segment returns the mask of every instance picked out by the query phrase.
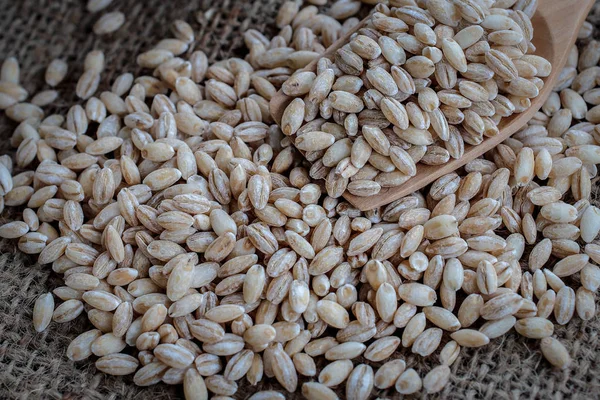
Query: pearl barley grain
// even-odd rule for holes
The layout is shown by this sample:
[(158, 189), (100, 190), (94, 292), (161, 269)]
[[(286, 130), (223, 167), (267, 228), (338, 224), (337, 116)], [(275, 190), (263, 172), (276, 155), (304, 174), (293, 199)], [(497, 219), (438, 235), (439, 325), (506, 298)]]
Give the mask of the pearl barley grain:
[[(595, 315), (594, 293), (600, 285), (597, 210), (592, 204), (590, 180), (595, 178), (600, 149), (594, 125), (598, 120), (595, 68), (598, 45), (586, 43), (572, 56), (554, 93), (529, 123), (491, 152), (436, 180), (430, 187), (364, 213), (340, 198), (346, 190), (366, 197), (406, 182), (422, 164), (437, 166), (464, 154), (464, 144), (475, 145), (497, 132), (496, 123), (527, 107), (552, 69), (547, 61), (531, 53), (533, 3), (452, 1), (400, 2), (396, 6), (376, 5), (369, 26), (361, 30), (329, 60), (318, 55), (357, 23), (358, 8), (373, 6), (373, 1), (339, 1), (321, 15), (318, 0), (306, 5), (286, 0), (276, 19), (281, 31), (271, 38), (252, 28), (242, 33), (247, 50), (239, 57), (213, 62), (202, 50), (191, 51), (195, 28), (183, 19), (171, 25), (172, 36), (147, 47), (136, 59), (142, 72), (116, 76), (110, 91), (98, 92), (110, 55), (94, 50), (87, 55), (77, 87), (64, 88), (87, 101), (63, 114), (46, 115), (44, 108), (58, 92), (29, 93), (19, 85), (19, 66), (13, 58), (3, 63), (0, 93), (7, 116), (19, 122), (9, 143), (17, 149), (15, 160), (0, 156), (0, 208), (10, 207), (0, 237), (17, 240), (19, 249), (51, 267), (65, 283), (34, 301), (33, 322), (35, 331), (86, 316), (95, 328), (74, 338), (67, 350), (69, 360), (93, 360), (98, 370), (109, 375), (133, 375), (134, 385), (183, 384), (185, 398), (234, 397), (247, 380), (251, 385), (251, 399), (284, 398), (279, 389), (259, 392), (252, 389), (271, 377), (289, 393), (301, 391), (308, 399), (335, 399), (339, 387), (352, 399), (367, 399), (374, 388), (404, 394), (441, 392), (452, 380), (450, 366), (459, 360), (461, 347), (481, 347), (515, 329), (521, 335), (539, 340), (541, 351), (550, 364), (564, 369), (571, 363), (567, 349), (553, 338), (552, 314), (561, 325), (573, 318), (590, 319)], [(109, 10), (94, 15), (96, 35), (117, 33), (126, 20), (121, 12)], [(281, 129), (272, 122), (268, 102), (281, 89), (296, 97), (284, 113)], [(69, 69), (59, 58), (50, 64), (44, 77), (50, 87), (59, 86)], [(439, 356), (439, 363), (418, 371), (401, 356), (400, 345), (430, 363)], [(107, 8), (111, 0), (89, 0), (87, 9), (95, 13)], [(317, 72), (295, 72), (317, 58)], [(299, 375), (316, 378), (299, 386)], [(200, 14), (202, 27), (210, 15)]]

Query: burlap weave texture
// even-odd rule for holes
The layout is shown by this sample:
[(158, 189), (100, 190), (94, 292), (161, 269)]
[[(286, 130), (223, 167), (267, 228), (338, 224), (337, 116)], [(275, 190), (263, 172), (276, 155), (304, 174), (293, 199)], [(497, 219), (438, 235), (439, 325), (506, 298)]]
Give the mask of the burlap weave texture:
[[(104, 37), (92, 35), (92, 26), (101, 13), (92, 15), (85, 10), (85, 0), (0, 0), (0, 59), (15, 55), (21, 63), (21, 78), (30, 94), (45, 88), (42, 74), (53, 57), (64, 57), (70, 64), (69, 76), (58, 88), (62, 95), (52, 110), (64, 112), (76, 101), (73, 92), (86, 53), (92, 49), (101, 48), (106, 54), (106, 68), (102, 75), (102, 89), (107, 88), (117, 75), (123, 72), (138, 72), (134, 57), (162, 38), (170, 36), (169, 23), (178, 18), (190, 22), (196, 31), (195, 48), (204, 50), (212, 61), (240, 53), (243, 43), (241, 32), (251, 26), (268, 34), (274, 31), (273, 19), (282, 0), (195, 0), (115, 0), (108, 10), (123, 10), (128, 20), (117, 33)], [(147, 388), (136, 388), (130, 377), (122, 378), (108, 377), (95, 370), (92, 361), (73, 363), (66, 358), (65, 351), (70, 341), (91, 326), (83, 316), (73, 323), (52, 325), (44, 333), (36, 334), (31, 323), (31, 309), (36, 297), (62, 284), (62, 280), (47, 267), (34, 266), (34, 260), (19, 253), (15, 243), (4, 241), (0, 243), (0, 399), (124, 399), (173, 399), (182, 397), (182, 389), (158, 385)], [(556, 337), (566, 344), (574, 362), (567, 371), (555, 371), (542, 358), (536, 341), (528, 340), (513, 334), (497, 339), (483, 349), (464, 351), (452, 367), (453, 375), (451, 382), (437, 397), (460, 399), (600, 399), (600, 319), (584, 322), (576, 317), (568, 326), (556, 328)], [(423, 374), (437, 364), (437, 356), (418, 361), (405, 351), (401, 354)], [(10, 150), (7, 141), (15, 125), (0, 116), (1, 154)], [(277, 384), (268, 381), (256, 388), (241, 382), (236, 398), (246, 398), (257, 390), (269, 388), (282, 390)], [(377, 393), (382, 398), (401, 397), (393, 391)], [(199, 11), (203, 12), (199, 22), (195, 13)]]

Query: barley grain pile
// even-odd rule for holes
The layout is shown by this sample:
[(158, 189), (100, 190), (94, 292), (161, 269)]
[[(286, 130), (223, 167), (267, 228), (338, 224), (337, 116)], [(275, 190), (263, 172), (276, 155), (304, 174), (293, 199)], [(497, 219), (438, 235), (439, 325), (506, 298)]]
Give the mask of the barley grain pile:
[(281, 124), (284, 133), (293, 137), (294, 144), (312, 164), (309, 174), (313, 179), (325, 179), (328, 196), (339, 199), (346, 190), (353, 195), (364, 197), (376, 195), (383, 189), (400, 186), (417, 174), (417, 164), (440, 165), (463, 156), (465, 145), (480, 145), (484, 139), (498, 134), (498, 125), (502, 119), (527, 110), (543, 86), (543, 78), (551, 73), (551, 65), (547, 60), (534, 54), (535, 48), (531, 42), (534, 33), (530, 18), (536, 6), (519, 4), (513, 9), (515, 2), (494, 2), (495, 11), (490, 15), (483, 3), (468, 1), (449, 2), (432, 0), (423, 8), (407, 5), (390, 8), (381, 4), (349, 43), (336, 51), (333, 60), (325, 57), (319, 60), (316, 72), (306, 71), (293, 75), (282, 87), (284, 94), (295, 98), (284, 111)]
[[(489, 154), (436, 181), (431, 187), (383, 207), (363, 213), (328, 194), (327, 186), (310, 176), (308, 165), (274, 123), (268, 111), (268, 101), (294, 72), (319, 55), (330, 41), (358, 22), (359, 2), (337, 1), (323, 16), (315, 6), (286, 1), (278, 18), (281, 34), (270, 40), (257, 31), (245, 32), (248, 57), (209, 64), (202, 51), (186, 52), (194, 37), (193, 27), (183, 20), (173, 23), (173, 35), (136, 59), (149, 73), (145, 76), (121, 75), (109, 92), (95, 93), (106, 60), (101, 52), (90, 52), (75, 91), (82, 100), (64, 116), (44, 114), (43, 107), (54, 102), (58, 94), (50, 89), (31, 97), (20, 85), (18, 61), (6, 59), (0, 75), (5, 114), (19, 123), (11, 139), (17, 150), (15, 157), (1, 156), (0, 177), (4, 206), (23, 211), (20, 219), (0, 226), (0, 236), (17, 240), (20, 249), (63, 276), (65, 285), (40, 296), (34, 307), (34, 327), (41, 332), (51, 323), (69, 322), (85, 313), (96, 329), (80, 334), (66, 350), (70, 360), (94, 359), (98, 370), (112, 375), (132, 375), (136, 385), (182, 384), (187, 398), (234, 397), (238, 387), (273, 378), (285, 389), (312, 398), (357, 398), (440, 391), (450, 378), (450, 367), (464, 347), (481, 347), (512, 329), (527, 338), (540, 339), (541, 352), (556, 368), (567, 368), (571, 358), (563, 345), (552, 337), (555, 324), (566, 325), (573, 317), (587, 320), (595, 316), (595, 293), (600, 283), (600, 246), (592, 243), (600, 228), (599, 210), (588, 202), (599, 159), (596, 80), (600, 51), (595, 40), (573, 51), (554, 94), (528, 126)], [(60, 82), (70, 67), (58, 59), (49, 66), (45, 76), (49, 88)], [(121, 14), (108, 14), (95, 25), (95, 34), (109, 34), (123, 23)], [(433, 367), (427, 374), (406, 365), (403, 355), (410, 352), (425, 358)], [(487, 2), (456, 2), (482, 8), (486, 15), (515, 15), (510, 11), (489, 9)], [(496, 3), (532, 14), (536, 2), (501, 2)], [(285, 398), (280, 392), (255, 392), (253, 399)], [(392, 8), (427, 6), (422, 2), (398, 2)], [(579, 35), (586, 40), (593, 34), (588, 23)]]

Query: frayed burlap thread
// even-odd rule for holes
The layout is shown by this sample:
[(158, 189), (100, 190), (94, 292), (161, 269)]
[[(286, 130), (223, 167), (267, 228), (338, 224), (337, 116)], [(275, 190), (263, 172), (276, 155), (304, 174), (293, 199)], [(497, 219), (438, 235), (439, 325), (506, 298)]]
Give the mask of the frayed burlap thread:
[[(254, 28), (271, 35), (276, 31), (273, 21), (281, 0), (218, 0), (198, 1), (126, 0), (114, 1), (109, 10), (120, 10), (128, 17), (125, 25), (113, 34), (103, 37), (93, 35), (92, 26), (102, 12), (95, 14), (87, 13), (84, 0), (0, 0), (0, 58), (16, 55), (21, 65), (21, 79), (30, 93), (45, 89), (43, 73), (50, 60), (56, 57), (66, 58), (70, 67), (67, 79), (57, 87), (61, 98), (48, 110), (64, 112), (76, 101), (74, 90), (85, 55), (90, 50), (103, 49), (107, 62), (102, 77), (102, 90), (107, 89), (116, 76), (124, 72), (140, 73), (134, 57), (169, 34), (169, 23), (176, 19), (184, 19), (193, 25), (196, 35), (195, 49), (203, 49), (212, 61), (242, 54), (243, 42), (241, 32), (248, 28)], [(2, 241), (0, 245), (0, 399), (175, 399), (184, 397), (181, 388), (158, 385), (145, 388), (135, 387), (131, 377), (112, 377), (99, 373), (91, 360), (75, 363), (66, 358), (66, 349), (71, 340), (92, 327), (83, 315), (71, 323), (61, 324), (52, 323), (46, 331), (38, 334), (34, 331), (31, 320), (33, 302), (39, 295), (62, 285), (62, 280), (48, 267), (35, 264), (34, 258), (20, 254), (14, 242)], [(453, 366), (451, 382), (441, 393), (426, 398), (515, 400), (520, 399), (600, 399), (600, 321), (597, 317), (585, 323), (576, 317), (566, 327), (556, 327), (556, 337), (566, 345), (573, 359), (573, 365), (565, 372), (554, 369), (542, 358), (537, 341), (528, 340), (513, 333), (493, 341), (490, 345), (478, 350), (463, 350)], [(396, 357), (403, 357), (423, 375), (438, 364), (437, 354), (425, 359), (411, 355), (405, 348)], [(284, 390), (271, 379), (254, 387), (241, 382), (236, 398), (245, 399), (258, 390)], [(16, 125), (0, 116), (1, 154), (11, 151), (7, 141)], [(401, 397), (392, 390), (375, 392), (375, 396), (392, 399)], [(597, 24), (600, 19), (600, 7), (596, 7), (590, 19)], [(600, 189), (596, 181), (594, 194), (600, 194)], [(6, 213), (0, 224), (11, 218)], [(345, 397), (342, 387), (338, 392), (341, 398)], [(302, 398), (298, 393), (287, 398)]]

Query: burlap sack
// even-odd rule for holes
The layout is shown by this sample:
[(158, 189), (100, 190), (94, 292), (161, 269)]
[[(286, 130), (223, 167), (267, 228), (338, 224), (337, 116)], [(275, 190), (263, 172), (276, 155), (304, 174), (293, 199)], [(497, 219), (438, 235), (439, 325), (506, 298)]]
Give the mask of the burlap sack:
[[(85, 53), (96, 48), (102, 49), (106, 56), (106, 69), (102, 74), (103, 90), (111, 83), (116, 75), (127, 71), (136, 72), (135, 56), (169, 34), (169, 23), (178, 18), (189, 21), (196, 30), (196, 48), (204, 50), (213, 60), (239, 53), (243, 45), (241, 32), (251, 26), (270, 35), (274, 30), (273, 20), (281, 0), (207, 0), (203, 1), (163, 0), (116, 0), (108, 9), (124, 11), (128, 21), (117, 33), (102, 38), (92, 34), (92, 26), (98, 16), (86, 12), (84, 0), (1, 0), (0, 5), (0, 59), (15, 55), (21, 63), (21, 79), (31, 94), (44, 88), (43, 73), (50, 60), (55, 57), (66, 58), (70, 67), (68, 78), (57, 88), (62, 94), (53, 111), (65, 112), (75, 99), (73, 93)], [(31, 310), (37, 296), (62, 284), (61, 279), (48, 268), (35, 265), (34, 260), (19, 253), (14, 242), (0, 241), (0, 399), (112, 399), (135, 398), (169, 399), (182, 398), (182, 389), (162, 385), (140, 388), (133, 385), (131, 377), (119, 378), (106, 376), (96, 371), (92, 361), (73, 363), (66, 358), (65, 351), (70, 341), (91, 326), (83, 316), (68, 324), (52, 324), (44, 333), (38, 334), (32, 329)], [(527, 399), (600, 398), (600, 357), (599, 318), (586, 323), (575, 317), (567, 327), (557, 327), (556, 335), (567, 347), (574, 360), (573, 365), (566, 371), (553, 370), (542, 358), (537, 341), (527, 340), (514, 333), (496, 340), (480, 350), (464, 350), (452, 368), (453, 376), (451, 382), (440, 395), (431, 397), (466, 399)], [(283, 390), (271, 380), (253, 388), (243, 381), (235, 398), (246, 398), (257, 390)], [(423, 374), (437, 364), (437, 356), (418, 361), (404, 350), (400, 355)], [(10, 137), (14, 124), (0, 117), (1, 155), (10, 150), (6, 139)], [(392, 390), (376, 394), (384, 399), (401, 397)]]

